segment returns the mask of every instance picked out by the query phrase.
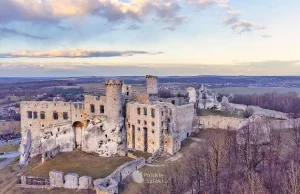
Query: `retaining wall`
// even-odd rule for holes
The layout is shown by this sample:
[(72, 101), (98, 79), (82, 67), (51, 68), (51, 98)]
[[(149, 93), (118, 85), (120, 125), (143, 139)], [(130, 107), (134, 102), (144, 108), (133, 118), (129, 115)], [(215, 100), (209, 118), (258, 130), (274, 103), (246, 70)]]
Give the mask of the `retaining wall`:
[(98, 179), (94, 181), (95, 188), (97, 193), (98, 194), (118, 193), (118, 183), (125, 179), (126, 177), (135, 171), (140, 169), (141, 168), (145, 165), (145, 158), (137, 158), (136, 160), (128, 162), (119, 167), (111, 174), (105, 178), (103, 179)]
[(213, 116), (201, 116), (200, 119), (200, 123), (203, 127), (205, 129), (224, 129), (237, 130), (240, 122), (241, 122), (245, 119), (241, 118), (231, 117)]
[(43, 153), (42, 154), (42, 163), (56, 156), (60, 151), (60, 145), (57, 145), (57, 146), (50, 150)]

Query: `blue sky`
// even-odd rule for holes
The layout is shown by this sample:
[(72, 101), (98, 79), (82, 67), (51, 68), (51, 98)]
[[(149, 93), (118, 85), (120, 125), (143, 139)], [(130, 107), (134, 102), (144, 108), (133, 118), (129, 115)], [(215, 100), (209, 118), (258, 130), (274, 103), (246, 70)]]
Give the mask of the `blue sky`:
[(0, 0), (0, 76), (65, 76), (112, 75), (142, 75), (150, 73), (161, 75), (195, 75), (208, 74), (231, 75), (300, 75), (300, 22), (300, 1), (292, 0), (171, 0), (68, 0)]

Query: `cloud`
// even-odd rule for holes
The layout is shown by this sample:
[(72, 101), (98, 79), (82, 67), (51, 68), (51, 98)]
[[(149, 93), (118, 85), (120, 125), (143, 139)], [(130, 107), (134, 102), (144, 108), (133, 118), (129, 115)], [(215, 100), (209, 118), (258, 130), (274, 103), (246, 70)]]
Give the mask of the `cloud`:
[(217, 4), (217, 8), (218, 7), (226, 9), (231, 9), (231, 7), (229, 5), (225, 4)]
[(176, 26), (180, 25), (185, 22), (187, 21), (185, 20), (187, 20), (185, 16), (173, 16), (175, 17), (166, 18), (160, 19), (162, 18), (154, 18), (153, 21), (156, 22), (160, 22), (164, 23), (168, 25), (169, 26), (162, 29), (173, 31), (176, 30)]
[(33, 35), (26, 33), (18, 31), (14, 29), (4, 28), (0, 28), (0, 38), (3, 37), (3, 38), (7, 38), (11, 36), (17, 36), (29, 38), (34, 39), (43, 40), (50, 39), (47, 37)]
[(240, 15), (243, 14), (241, 10), (234, 9), (230, 6), (228, 5), (229, 1), (230, 0), (188, 0), (189, 5), (190, 4), (194, 4), (198, 5), (199, 8), (203, 9), (213, 5), (224, 10), (223, 12), (225, 15), (225, 19), (223, 19), (223, 24), (231, 26), (232, 29), (238, 31), (236, 32), (240, 34), (246, 32), (250, 32), (256, 30), (260, 30), (265, 29), (264, 25), (257, 24), (254, 22), (239, 19)]
[(235, 23), (238, 22), (238, 17), (236, 16), (228, 16), (227, 18), (223, 20), (223, 23), (226, 25), (230, 25)]
[(263, 38), (272, 38), (274, 36), (264, 34), (260, 36)]
[(212, 5), (216, 5), (220, 7), (227, 8), (227, 6), (230, 7), (227, 5), (228, 1), (229, 0), (188, 0), (189, 5), (190, 4), (194, 4), (198, 6), (198, 7), (202, 9)]
[(239, 10), (235, 10), (231, 9), (227, 11), (226, 10), (226, 14), (231, 15), (241, 15), (242, 13), (243, 12)]
[(261, 25), (251, 22), (244, 20), (239, 20), (235, 22), (231, 25), (232, 29), (238, 29), (239, 31), (239, 33), (248, 32), (250, 32), (254, 30), (258, 30), (265, 29), (265, 26)]
[(132, 24), (128, 26), (127, 29), (130, 30), (137, 30), (141, 28), (139, 25), (135, 24)]
[(143, 21), (145, 17), (154, 14), (158, 17), (163, 18), (174, 17), (180, 9), (179, 4), (174, 0), (168, 2), (160, 0), (132, 0), (128, 1), (118, 0), (1, 0), (0, 13), (0, 22), (26, 21), (33, 22), (44, 22), (57, 23), (63, 20), (75, 18), (89, 15), (101, 17), (112, 22), (127, 19), (138, 21)]
[(228, 25), (239, 34), (246, 32), (251, 32), (255, 30), (262, 30), (267, 28), (264, 25), (258, 24), (254, 22), (239, 19), (241, 14), (242, 14), (242, 11), (234, 9), (232, 9), (229, 5), (228, 8), (224, 13), (226, 16), (225, 20), (224, 18), (223, 20), (223, 24)]
[(25, 51), (19, 51), (8, 53), (0, 53), (0, 58), (19, 58), (23, 57), (28, 58), (84, 58), (103, 57), (120, 57), (120, 56), (124, 57), (136, 55), (141, 54), (146, 54), (151, 55), (162, 54), (162, 52), (156, 52), (136, 51), (98, 51), (86, 50), (82, 50), (76, 49), (78, 50), (60, 50), (40, 51), (29, 51), (23, 50)]
[(174, 31), (177, 29), (174, 27), (166, 27), (164, 28), (163, 29), (163, 30)]

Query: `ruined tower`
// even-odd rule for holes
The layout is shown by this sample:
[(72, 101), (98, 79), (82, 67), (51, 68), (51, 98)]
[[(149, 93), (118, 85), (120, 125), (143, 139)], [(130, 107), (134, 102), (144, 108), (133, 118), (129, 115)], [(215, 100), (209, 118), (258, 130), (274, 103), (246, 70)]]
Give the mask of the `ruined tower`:
[(158, 88), (157, 86), (158, 80), (157, 76), (147, 75), (146, 74), (147, 86), (147, 92), (149, 96), (149, 101), (153, 101), (158, 100)]
[(122, 115), (122, 101), (121, 97), (122, 91), (122, 85), (123, 85), (122, 81), (118, 80), (107, 80), (105, 84), (106, 86), (106, 101), (107, 103), (105, 112), (106, 110), (108, 118), (112, 123), (117, 123)]

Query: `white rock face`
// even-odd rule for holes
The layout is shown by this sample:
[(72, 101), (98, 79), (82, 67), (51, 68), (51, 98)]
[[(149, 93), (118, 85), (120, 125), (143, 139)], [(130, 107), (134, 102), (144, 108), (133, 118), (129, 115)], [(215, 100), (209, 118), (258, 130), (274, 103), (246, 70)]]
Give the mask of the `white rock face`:
[(196, 103), (197, 99), (197, 94), (195, 88), (191, 87), (189, 87), (186, 89), (189, 95), (189, 102), (192, 103)]
[(20, 162), (19, 162), (21, 166), (25, 165), (27, 162), (30, 154), (31, 142), (31, 132), (32, 131), (28, 130), (27, 131), (23, 136), (20, 146), (19, 153), (20, 151)]
[(50, 181), (50, 186), (55, 187), (64, 187), (64, 173), (62, 172), (56, 171), (54, 170), (49, 173)]
[(66, 188), (73, 189), (77, 189), (79, 184), (79, 176), (77, 174), (73, 173), (68, 173), (70, 174), (65, 175), (65, 182), (64, 187)]
[(92, 152), (97, 153), (101, 156), (108, 157), (110, 157), (118, 153), (119, 150), (122, 143), (122, 133), (124, 118), (120, 119), (119, 123), (109, 123), (105, 120), (100, 121), (98, 120), (91, 121), (88, 126), (87, 129), (84, 130), (83, 135), (82, 150), (86, 152)]
[(71, 124), (67, 124), (65, 125), (64, 125), (56, 127), (50, 129), (46, 129), (41, 140), (42, 149), (43, 151), (47, 151), (58, 145), (60, 146), (60, 152), (70, 152), (74, 150), (75, 146), (75, 134)]
[(93, 187), (93, 178), (88, 176), (83, 176), (79, 178), (79, 189), (92, 189)]
[(219, 94), (214, 91), (208, 89), (202, 85), (200, 89), (199, 90), (198, 101), (198, 105), (197, 103), (198, 108), (203, 109), (210, 109), (221, 110), (222, 107), (220, 101), (219, 103), (217, 99), (218, 95)]
[(228, 105), (229, 103), (229, 101), (227, 97), (225, 96), (222, 97), (222, 103), (221, 101), (222, 105), (225, 104), (223, 105)]

